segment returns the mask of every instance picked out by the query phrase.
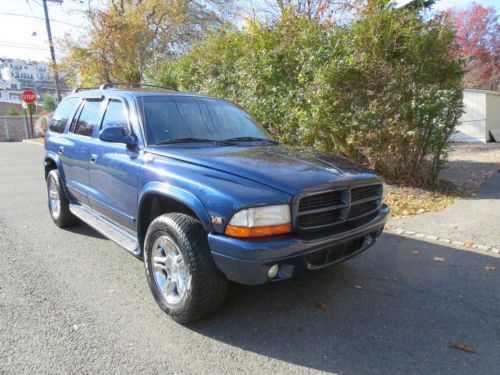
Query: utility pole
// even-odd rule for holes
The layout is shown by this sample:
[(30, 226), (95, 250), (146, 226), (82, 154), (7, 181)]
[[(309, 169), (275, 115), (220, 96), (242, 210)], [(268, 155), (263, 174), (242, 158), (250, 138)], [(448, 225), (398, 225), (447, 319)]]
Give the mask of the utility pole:
[(44, 9), (45, 17), (45, 21), (47, 32), (51, 57), (53, 65), (54, 78), (55, 82), (58, 101), (59, 102), (61, 101), (61, 97), (59, 77), (53, 42), (48, 11), (47, 2), (51, 1), (52, 2), (56, 2), (61, 4), (64, 0), (42, 0)]

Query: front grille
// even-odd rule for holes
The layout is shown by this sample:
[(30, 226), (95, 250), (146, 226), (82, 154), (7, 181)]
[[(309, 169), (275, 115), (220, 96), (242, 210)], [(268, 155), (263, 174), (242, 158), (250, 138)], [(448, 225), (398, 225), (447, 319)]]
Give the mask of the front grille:
[(300, 202), (299, 207), (299, 212), (301, 212), (309, 210), (318, 209), (330, 206), (338, 205), (342, 203), (342, 191), (338, 190), (339, 191), (333, 191), (311, 195), (303, 198)]
[(323, 212), (301, 215), (299, 218), (299, 225), (304, 228), (310, 228), (320, 226), (329, 225), (332, 223), (339, 223), (343, 221), (341, 214), (342, 214), (342, 210), (338, 209), (339, 210), (332, 210)]
[(335, 190), (318, 193), (306, 196), (300, 199), (297, 210), (296, 224), (300, 230), (313, 230), (336, 226), (340, 227), (342, 226), (351, 227), (359, 225), (366, 217), (370, 216), (380, 208), (382, 201), (382, 184), (372, 184), (348, 189)]
[(380, 203), (378, 199), (376, 200), (370, 201), (363, 203), (351, 206), (348, 216), (349, 219), (358, 217), (369, 213), (372, 212), (379, 207)]
[(351, 189), (351, 202), (355, 202), (369, 198), (377, 197), (381, 197), (382, 195), (382, 186), (380, 185), (371, 185), (367, 186), (358, 187)]

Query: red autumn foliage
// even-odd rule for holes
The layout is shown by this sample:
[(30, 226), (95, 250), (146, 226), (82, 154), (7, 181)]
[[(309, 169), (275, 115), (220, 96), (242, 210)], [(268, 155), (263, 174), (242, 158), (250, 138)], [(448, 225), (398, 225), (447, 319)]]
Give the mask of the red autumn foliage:
[(474, 3), (470, 7), (463, 9), (451, 9), (446, 12), (456, 31), (456, 40), (458, 57), (464, 59), (466, 72), (464, 79), (464, 86), (472, 88), (477, 88), (495, 90), (500, 90), (500, 26), (497, 13), (494, 7), (484, 7)]

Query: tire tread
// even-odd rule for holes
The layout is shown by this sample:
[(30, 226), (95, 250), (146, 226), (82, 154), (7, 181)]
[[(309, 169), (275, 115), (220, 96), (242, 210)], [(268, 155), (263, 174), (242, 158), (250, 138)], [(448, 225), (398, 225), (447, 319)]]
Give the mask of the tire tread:
[[(191, 294), (187, 304), (181, 312), (173, 311), (159, 301), (157, 294), (153, 291), (156, 299), (162, 309), (170, 315), (175, 320), (180, 323), (186, 323), (191, 322), (215, 311), (224, 302), (227, 292), (228, 282), (216, 267), (211, 255), (208, 245), (207, 234), (198, 220), (188, 215), (180, 213), (168, 213), (153, 220), (149, 227), (146, 235), (145, 248), (145, 252), (148, 252), (148, 246), (152, 246), (151, 236), (154, 231), (170, 228), (178, 234), (182, 242), (182, 246), (186, 251), (189, 261), (191, 276)], [(150, 280), (150, 276), (148, 273), (148, 281), (153, 290), (154, 285), (154, 280)], [(147, 260), (149, 257), (145, 256), (146, 267), (148, 267)]]

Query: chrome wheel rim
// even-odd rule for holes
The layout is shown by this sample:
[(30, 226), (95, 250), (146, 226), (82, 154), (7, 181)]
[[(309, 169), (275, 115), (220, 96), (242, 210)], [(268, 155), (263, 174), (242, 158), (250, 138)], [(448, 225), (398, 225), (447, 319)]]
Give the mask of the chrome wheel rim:
[(154, 241), (151, 260), (152, 264), (152, 270), (157, 288), (165, 298), (168, 304), (177, 304), (183, 299), (190, 287), (191, 280), (191, 276), (183, 256), (175, 242), (168, 235), (162, 235)]
[(48, 193), (50, 210), (53, 218), (57, 220), (59, 218), (61, 206), (60, 198), (54, 180), (50, 177), (49, 182)]

